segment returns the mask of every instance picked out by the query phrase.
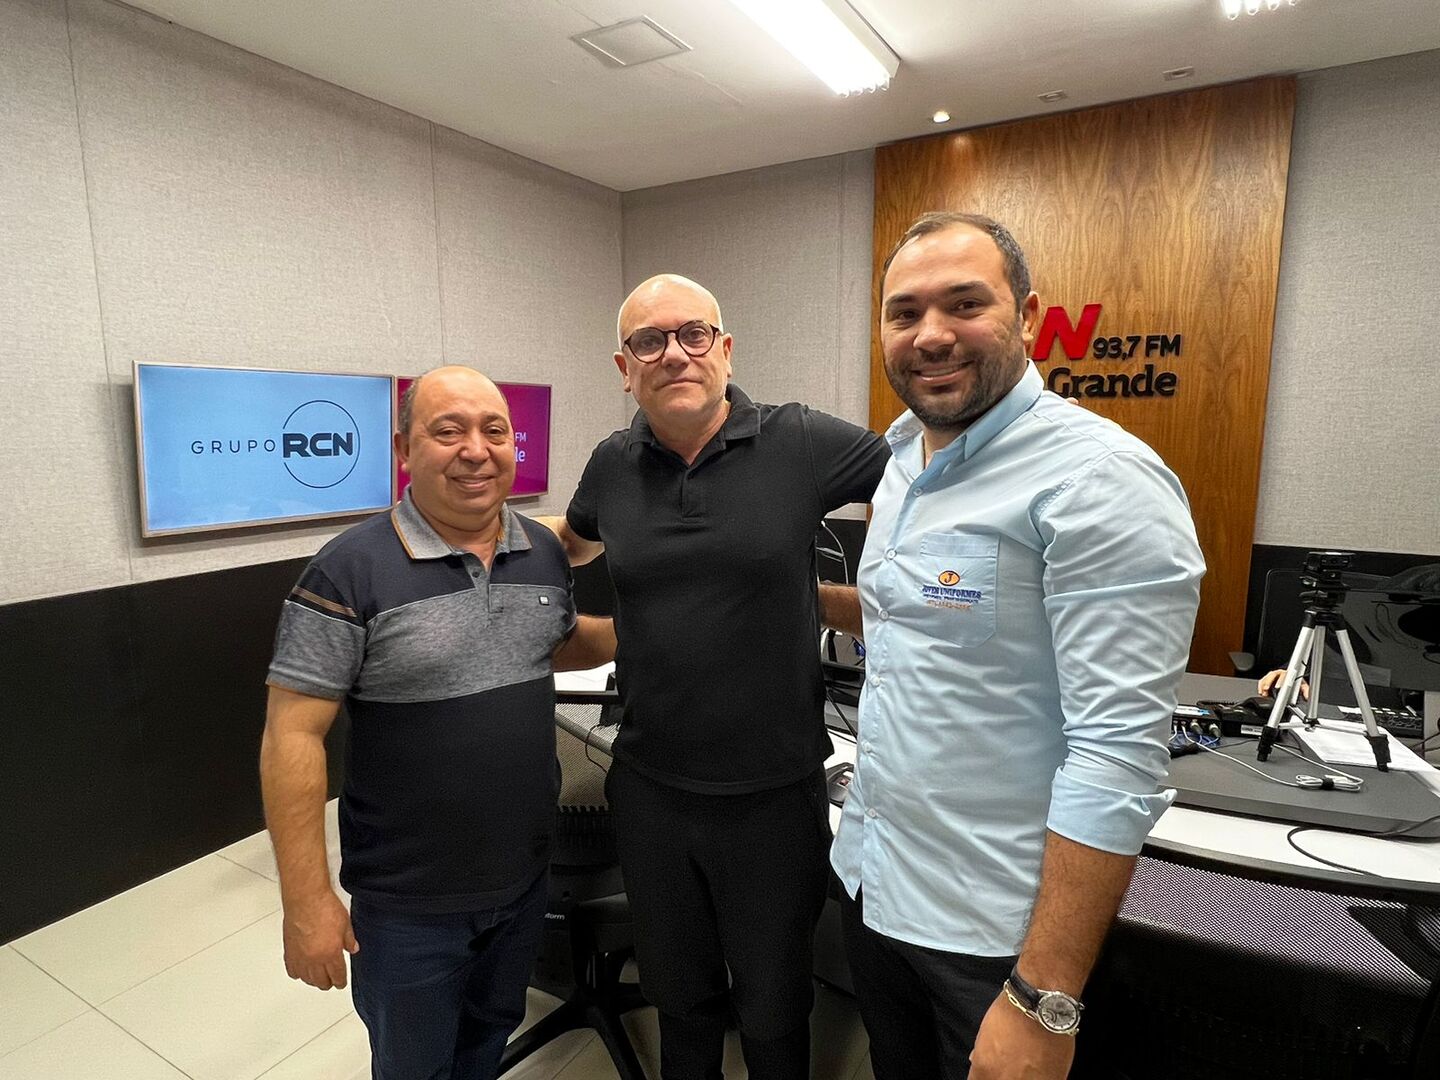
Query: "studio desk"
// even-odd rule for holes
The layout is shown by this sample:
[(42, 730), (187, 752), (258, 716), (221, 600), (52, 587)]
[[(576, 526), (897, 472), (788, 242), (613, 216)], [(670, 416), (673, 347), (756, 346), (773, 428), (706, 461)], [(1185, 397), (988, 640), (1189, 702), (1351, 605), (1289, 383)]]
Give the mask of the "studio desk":
[[(1073, 1076), (1121, 1080), (1397, 1078), (1440, 1079), (1440, 842), (1380, 838), (1310, 826), (1295, 838), (1307, 852), (1351, 869), (1331, 867), (1296, 850), (1286, 839), (1296, 824), (1173, 804), (1161, 817), (1144, 846), (1122, 910), (1084, 995), (1087, 1005)], [(816, 934), (816, 976), (844, 990), (852, 989), (838, 925), (838, 905), (832, 897)], [(1252, 681), (1188, 675), (1181, 682), (1180, 701), (1241, 699), (1254, 692)], [(826, 766), (855, 760), (856, 709), (832, 702), (825, 707), (834, 750)], [(557, 722), (596, 753), (608, 753), (617, 728), (557, 714)], [(556, 676), (561, 693), (602, 691), (608, 668)], [(1440, 778), (1435, 778), (1435, 813), (1440, 816)], [(840, 808), (831, 806), (832, 827), (839, 827)]]

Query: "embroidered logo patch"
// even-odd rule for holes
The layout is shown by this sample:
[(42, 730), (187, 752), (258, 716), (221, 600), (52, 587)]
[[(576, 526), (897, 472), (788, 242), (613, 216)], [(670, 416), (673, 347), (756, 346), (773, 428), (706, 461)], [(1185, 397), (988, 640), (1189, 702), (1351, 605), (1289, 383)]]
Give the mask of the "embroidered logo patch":
[(951, 569), (946, 569), (937, 576), (938, 585), (924, 585), (921, 589), (923, 602), (928, 606), (957, 610), (967, 610), (983, 599), (983, 591), (972, 588), (958, 588), (962, 579), (959, 573)]

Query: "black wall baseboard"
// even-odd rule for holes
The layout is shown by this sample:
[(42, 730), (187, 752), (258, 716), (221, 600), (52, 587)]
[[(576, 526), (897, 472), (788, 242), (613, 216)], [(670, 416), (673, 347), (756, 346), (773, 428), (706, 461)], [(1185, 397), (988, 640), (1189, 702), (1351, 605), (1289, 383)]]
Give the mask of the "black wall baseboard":
[[(0, 704), (0, 882), (0, 943), (12, 939), (242, 838), (263, 827), (257, 758), (265, 711), (264, 683), (281, 603), (307, 561), (302, 558), (0, 607)], [(332, 791), (337, 790), (347, 726), (342, 715), (328, 742)]]

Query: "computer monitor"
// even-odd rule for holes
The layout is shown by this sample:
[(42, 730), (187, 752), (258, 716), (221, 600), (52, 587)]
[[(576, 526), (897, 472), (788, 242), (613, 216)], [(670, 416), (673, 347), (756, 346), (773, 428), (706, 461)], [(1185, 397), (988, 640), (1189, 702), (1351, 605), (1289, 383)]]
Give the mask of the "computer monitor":
[(1366, 672), (1364, 681), (1423, 693), (1422, 730), (1427, 742), (1440, 734), (1440, 595), (1385, 589), (1365, 589), (1348, 592), (1342, 606), (1357, 660)]
[(1440, 596), (1423, 596), (1368, 589), (1350, 591), (1341, 607), (1349, 628), (1357, 660), (1375, 672), (1377, 684), (1413, 690), (1440, 691)]

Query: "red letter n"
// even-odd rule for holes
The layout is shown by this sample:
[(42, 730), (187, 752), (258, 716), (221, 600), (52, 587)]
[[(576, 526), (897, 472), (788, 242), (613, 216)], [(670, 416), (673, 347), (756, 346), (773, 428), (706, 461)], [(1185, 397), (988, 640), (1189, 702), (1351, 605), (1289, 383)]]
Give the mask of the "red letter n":
[(1067, 359), (1078, 360), (1087, 355), (1102, 307), (1100, 304), (1088, 304), (1083, 307), (1079, 322), (1072, 327), (1067, 312), (1063, 307), (1052, 306), (1046, 309), (1041, 325), (1037, 333), (1032, 358), (1036, 360), (1048, 360), (1057, 336)]

